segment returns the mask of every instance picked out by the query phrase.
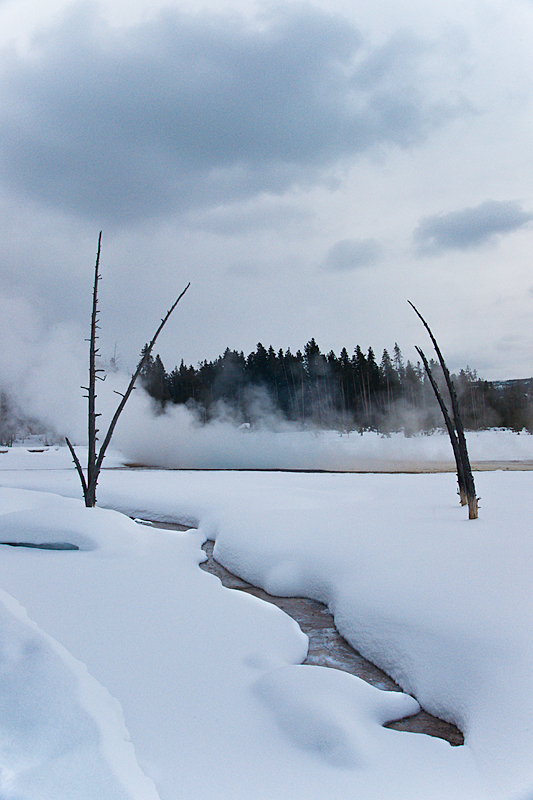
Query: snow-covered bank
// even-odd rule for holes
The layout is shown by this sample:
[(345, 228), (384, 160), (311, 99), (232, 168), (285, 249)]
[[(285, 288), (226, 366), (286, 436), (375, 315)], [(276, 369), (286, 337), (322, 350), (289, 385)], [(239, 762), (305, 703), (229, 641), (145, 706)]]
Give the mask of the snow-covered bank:
[[(533, 714), (533, 691), (528, 681), (533, 669), (533, 589), (533, 543), (530, 532), (533, 474), (493, 472), (476, 475), (482, 518), (471, 523), (456, 502), (454, 475), (335, 475), (231, 474), (179, 473), (172, 503), (191, 518), (196, 513), (206, 534), (216, 539), (215, 556), (232, 571), (275, 594), (305, 594), (328, 603), (340, 630), (361, 652), (391, 674), (408, 692), (413, 692), (430, 712), (457, 723), (496, 796), (516, 798), (533, 794), (533, 733), (530, 722)], [(172, 491), (164, 473), (153, 473), (152, 492), (160, 511), (173, 515), (168, 499)], [(123, 502), (113, 486), (118, 473), (107, 474), (103, 499), (113, 504)], [(139, 499), (143, 477), (140, 472), (131, 494)]]
[[(84, 548), (72, 553), (2, 548), (0, 587), (24, 607), (34, 626), (31, 633), (64, 648), (70, 662), (69, 693), (113, 745), (107, 751), (95, 736), (80, 737), (99, 765), (96, 776), (110, 770), (126, 798), (140, 797), (137, 785), (126, 786), (118, 766), (134, 755), (123, 744), (129, 734), (140, 780), (151, 781), (158, 798), (333, 798), (460, 800), (525, 800), (533, 795), (533, 691), (529, 680), (533, 670), (533, 544), (530, 533), (533, 490), (533, 473), (485, 473), (475, 476), (481, 500), (481, 519), (470, 522), (457, 504), (454, 476), (132, 471), (112, 469), (101, 474), (99, 504), (136, 515), (199, 522), (199, 532), (172, 533), (139, 526), (111, 511), (83, 509), (80, 503), (50, 494), (80, 495), (74, 469), (1, 471), (0, 485), (44, 490), (49, 494), (0, 489), (1, 521), (8, 537), (43, 536), (41, 519), (49, 537), (52, 520), (62, 540), (69, 532)], [(454, 749), (442, 741), (380, 728), (382, 722), (417, 708), (406, 695), (386, 695), (349, 676), (322, 669), (298, 666), (305, 653), (305, 639), (290, 618), (250, 597), (223, 589), (217, 580), (197, 569), (204, 537), (216, 539), (216, 557), (233, 571), (277, 594), (305, 594), (327, 602), (340, 628), (359, 650), (386, 669), (431, 712), (457, 722), (466, 734), (466, 746)], [(101, 722), (98, 703), (83, 706), (79, 671), (71, 664), (83, 664), (101, 692), (115, 698), (114, 717)], [(24, 796), (26, 762), (7, 757), (1, 766), (11, 773), (11, 797)], [(79, 787), (79, 794), (43, 793), (42, 798), (98, 797), (98, 789)], [(11, 729), (2, 734), (23, 752), (32, 742)], [(23, 650), (18, 662), (18, 673), (31, 669), (31, 659)], [(35, 770), (51, 771), (52, 757), (45, 753)], [(80, 754), (72, 747), (62, 761), (74, 767)], [(1, 682), (0, 697), (9, 704), (12, 684)], [(32, 730), (41, 731), (47, 713), (37, 711)]]

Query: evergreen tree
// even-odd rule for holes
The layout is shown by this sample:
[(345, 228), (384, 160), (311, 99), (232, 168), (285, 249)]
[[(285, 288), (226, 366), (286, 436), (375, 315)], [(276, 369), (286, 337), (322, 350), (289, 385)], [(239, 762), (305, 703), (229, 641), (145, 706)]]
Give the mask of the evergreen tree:
[(397, 425), (397, 421), (394, 406), (400, 395), (401, 389), (400, 379), (395, 369), (391, 358), (387, 349), (384, 349), (380, 365), (380, 373), (382, 392), (382, 408), (384, 416), (383, 423), (387, 431), (390, 429), (396, 429)]
[(405, 376), (405, 367), (401, 350), (397, 342), (396, 342), (393, 349), (393, 361), (395, 370), (399, 381), (401, 386)]
[(140, 365), (144, 361), (139, 374), (139, 378), (144, 389), (149, 393), (151, 397), (157, 401), (163, 406), (170, 397), (170, 395), (165, 368), (159, 354), (154, 358), (150, 353), (146, 354), (149, 346), (146, 344), (141, 351)]
[(352, 360), (352, 377), (354, 388), (354, 410), (359, 421), (359, 428), (365, 428), (368, 426), (369, 414), (370, 410), (367, 380), (367, 361), (359, 345), (357, 345)]
[[(407, 425), (410, 431), (431, 430), (441, 425), (441, 414), (428, 378), (420, 363), (404, 362), (400, 347), (395, 343), (392, 358), (385, 348), (379, 366), (371, 346), (366, 354), (357, 345), (352, 358), (344, 346), (337, 357), (333, 351), (323, 355), (314, 337), (305, 345), (304, 352), (266, 348), (260, 342), (249, 355), (226, 348), (222, 356), (211, 362), (201, 361), (196, 368), (182, 362), (167, 375), (159, 356), (148, 355), (141, 373), (144, 386), (159, 403), (192, 403), (202, 411), (202, 419), (207, 420), (216, 413), (216, 403), (221, 400), (241, 413), (246, 413), (250, 387), (260, 387), (267, 392), (274, 405), (287, 419), (304, 423), (311, 421), (326, 428), (398, 430)], [(475, 371), (467, 367), (452, 377), (457, 385), (461, 412), (469, 429), (479, 429), (499, 425), (516, 430), (533, 429), (533, 389), (529, 381), (512, 381), (494, 384), (479, 380)], [(429, 365), (438, 386), (444, 391), (445, 379), (440, 364), (431, 358)], [(146, 353), (146, 345), (140, 356)]]
[(415, 407), (420, 407), (421, 401), (421, 382), (419, 374), (409, 360), (408, 361), (405, 367), (404, 378), (404, 395), (410, 404)]
[(269, 385), (269, 361), (267, 351), (260, 341), (256, 347), (256, 351), (248, 356), (246, 363), (246, 370), (252, 383), (263, 384)]

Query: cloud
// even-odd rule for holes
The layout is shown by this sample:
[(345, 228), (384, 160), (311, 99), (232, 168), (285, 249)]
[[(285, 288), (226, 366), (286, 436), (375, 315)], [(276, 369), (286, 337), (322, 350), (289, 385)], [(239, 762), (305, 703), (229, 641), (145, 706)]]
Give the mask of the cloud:
[(448, 213), (428, 216), (421, 219), (413, 235), (413, 241), (419, 255), (430, 255), (453, 249), (467, 250), (484, 244), (499, 234), (511, 233), (522, 227), (533, 219), (533, 214), (523, 210), (519, 202), (487, 200), (479, 205)]
[(430, 131), (461, 111), (447, 98), (434, 98), (422, 77), (425, 48), (413, 39), (399, 37), (380, 48), (372, 48), (350, 22), (340, 16), (305, 5), (282, 6), (252, 23), (235, 14), (227, 16), (166, 10), (150, 20), (123, 28), (111, 28), (89, 2), (72, 7), (59, 23), (35, 36), (29, 54), (6, 48), (0, 58), (0, 144), (3, 153), (0, 182), (12, 192), (79, 217), (117, 225), (256, 196), (262, 192), (282, 193), (293, 187), (316, 182), (341, 159), (357, 156), (378, 144), (408, 147), (423, 141)]
[(207, 210), (195, 211), (182, 217), (181, 221), (183, 225), (189, 228), (207, 231), (226, 236), (236, 236), (245, 235), (252, 232), (276, 230), (278, 232), (289, 228), (298, 228), (310, 222), (314, 216), (313, 212), (295, 207), (287, 202), (274, 200), (273, 202), (268, 198), (258, 198), (246, 203), (237, 203), (219, 206)]
[(346, 239), (339, 241), (329, 249), (324, 261), (324, 266), (326, 270), (335, 271), (346, 271), (373, 265), (379, 261), (382, 253), (381, 247), (375, 239), (368, 239)]

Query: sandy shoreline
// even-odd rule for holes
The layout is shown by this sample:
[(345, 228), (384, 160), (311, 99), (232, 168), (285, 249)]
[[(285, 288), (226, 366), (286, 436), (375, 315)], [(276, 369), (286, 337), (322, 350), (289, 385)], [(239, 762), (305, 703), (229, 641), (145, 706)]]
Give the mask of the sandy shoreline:
[[(352, 473), (415, 474), (456, 472), (456, 464), (452, 461), (431, 461), (367, 459), (361, 459), (349, 469), (333, 469), (248, 468), (177, 468), (157, 467), (136, 463), (125, 463), (125, 467), (133, 469), (166, 469), (170, 471), (227, 471), (250, 472), (291, 472), (314, 473)], [(533, 471), (533, 460), (490, 460), (488, 461), (471, 461), (472, 472), (501, 471)]]
[[(456, 472), (456, 466), (453, 461), (435, 461), (419, 462), (403, 460), (385, 462), (376, 460), (375, 462), (365, 461), (358, 464), (348, 471), (353, 472), (398, 473), (429, 473)], [(495, 471), (499, 470), (510, 471), (528, 471), (533, 470), (533, 460), (519, 460), (505, 461), (492, 460), (488, 461), (471, 461), (472, 472)]]

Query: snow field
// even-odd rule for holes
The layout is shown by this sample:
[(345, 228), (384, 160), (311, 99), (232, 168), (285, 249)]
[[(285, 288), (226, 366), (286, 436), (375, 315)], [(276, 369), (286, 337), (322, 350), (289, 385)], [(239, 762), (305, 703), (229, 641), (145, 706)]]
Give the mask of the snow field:
[[(495, 472), (475, 475), (481, 502), (480, 520), (469, 522), (457, 502), (454, 475), (386, 475), (136, 471), (108, 470), (102, 474), (98, 503), (136, 516), (199, 523), (199, 530), (179, 534), (138, 525), (115, 511), (83, 508), (72, 468), (41, 469), (48, 455), (30, 454), (26, 467), (0, 472), (1, 539), (48, 541), (53, 534), (78, 544), (80, 551), (48, 551), (4, 547), (0, 561), (0, 584), (3, 604), (0, 706), (10, 710), (26, 704), (28, 716), (5, 711), (1, 735), (0, 796), (8, 798), (161, 798), (286, 798), (347, 798), (525, 800), (533, 795), (533, 694), (530, 682), (533, 665), (532, 539), (533, 472)], [(306, 637), (286, 614), (250, 596), (222, 588), (218, 580), (198, 569), (205, 537), (216, 539), (215, 555), (228, 569), (275, 594), (311, 596), (329, 604), (341, 632), (364, 654), (393, 676), (408, 694), (383, 693), (342, 672), (300, 665), (306, 653)], [(381, 728), (383, 722), (417, 711), (411, 692), (429, 712), (458, 723), (466, 735), (466, 746), (455, 748), (440, 740)], [(54, 709), (58, 732), (50, 736), (50, 708)], [(111, 787), (102, 796), (102, 781)]]

